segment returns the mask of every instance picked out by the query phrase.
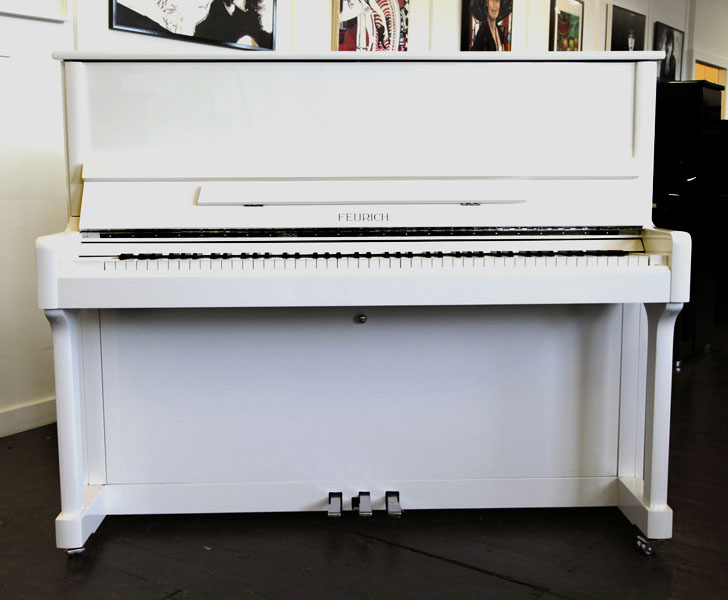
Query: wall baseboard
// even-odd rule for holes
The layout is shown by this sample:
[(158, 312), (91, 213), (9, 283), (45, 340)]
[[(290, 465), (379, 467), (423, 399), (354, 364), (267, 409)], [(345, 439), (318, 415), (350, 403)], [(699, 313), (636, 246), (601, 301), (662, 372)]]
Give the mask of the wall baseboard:
[(55, 397), (50, 397), (0, 409), (0, 438), (55, 422), (56, 416)]

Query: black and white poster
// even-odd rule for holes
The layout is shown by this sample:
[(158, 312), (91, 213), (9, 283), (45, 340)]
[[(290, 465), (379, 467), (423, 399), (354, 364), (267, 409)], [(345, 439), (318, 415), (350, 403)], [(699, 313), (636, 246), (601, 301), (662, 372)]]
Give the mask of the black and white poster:
[(607, 16), (606, 49), (613, 51), (641, 51), (645, 50), (646, 16), (611, 4), (607, 6)]
[(245, 49), (275, 50), (275, 0), (110, 0), (110, 28), (188, 41), (221, 45)]
[(682, 55), (684, 35), (682, 31), (671, 27), (663, 23), (655, 22), (654, 50), (662, 50), (665, 54), (665, 58), (661, 61), (658, 76), (659, 81), (670, 81), (681, 80)]

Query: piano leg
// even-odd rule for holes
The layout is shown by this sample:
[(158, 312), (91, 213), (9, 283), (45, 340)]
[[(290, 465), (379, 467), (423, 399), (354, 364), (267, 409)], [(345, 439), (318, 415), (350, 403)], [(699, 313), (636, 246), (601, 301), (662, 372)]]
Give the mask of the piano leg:
[(675, 320), (682, 307), (681, 303), (656, 303), (646, 305), (648, 331), (647, 344), (647, 384), (645, 404), (644, 461), (643, 477), (620, 477), (618, 495), (619, 507), (629, 520), (637, 526), (647, 539), (664, 539), (672, 536), (672, 512), (667, 503), (667, 483), (668, 471), (673, 339)]
[(86, 486), (83, 451), (84, 425), (82, 418), (80, 384), (78, 331), (80, 310), (57, 310), (44, 311), (51, 325), (54, 349), (54, 360), (61, 499), (61, 512), (56, 521), (56, 547), (70, 549), (81, 549), (90, 535), (94, 532), (106, 514), (100, 513), (101, 486)]

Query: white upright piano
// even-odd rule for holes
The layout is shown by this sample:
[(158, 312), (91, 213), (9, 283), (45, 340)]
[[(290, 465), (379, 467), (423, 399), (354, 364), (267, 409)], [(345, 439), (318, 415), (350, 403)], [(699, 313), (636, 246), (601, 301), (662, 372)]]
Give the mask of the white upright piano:
[(67, 231), (37, 241), (39, 304), (51, 322), (54, 344), (62, 508), (56, 522), (57, 546), (79, 550), (106, 515), (266, 511), (387, 512), (421, 509), (616, 506), (640, 529), (643, 550), (672, 534), (672, 512), (666, 503), (673, 325), (689, 289), (690, 240), (687, 234), (655, 229), (650, 218), (657, 53), (627, 53), (527, 56), (510, 54), (443, 57), (335, 55), (307, 58), (255, 53), (215, 58), (60, 54), (64, 78), (70, 218)]

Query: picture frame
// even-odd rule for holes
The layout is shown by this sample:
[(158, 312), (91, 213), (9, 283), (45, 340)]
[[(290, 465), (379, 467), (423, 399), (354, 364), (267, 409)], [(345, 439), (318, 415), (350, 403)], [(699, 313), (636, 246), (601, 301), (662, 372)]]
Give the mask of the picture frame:
[(409, 26), (410, 0), (332, 0), (332, 51), (406, 51), (409, 43)]
[[(462, 0), (461, 45), (461, 51), (510, 51), (512, 47), (513, 0), (500, 0), (497, 14), (492, 14), (488, 8), (494, 6), (487, 0)], [(497, 38), (492, 34), (494, 29), (497, 33)], [(489, 26), (490, 22), (494, 27)]]
[(658, 71), (658, 81), (681, 81), (682, 58), (684, 43), (684, 32), (660, 22), (655, 22), (655, 30), (653, 42), (653, 49), (665, 51), (666, 57), (660, 63)]
[(549, 50), (554, 51), (583, 51), (584, 0), (551, 0), (551, 4), (549, 28)]
[(276, 0), (248, 0), (244, 2), (237, 0), (109, 0), (109, 29), (150, 35), (182, 41), (209, 44), (248, 50), (275, 50)]
[(70, 20), (68, 13), (68, 0), (34, 0), (32, 3), (27, 0), (0, 0), (0, 15), (12, 16), (54, 22), (65, 22)]
[(613, 4), (607, 4), (606, 51), (645, 51), (646, 16)]

